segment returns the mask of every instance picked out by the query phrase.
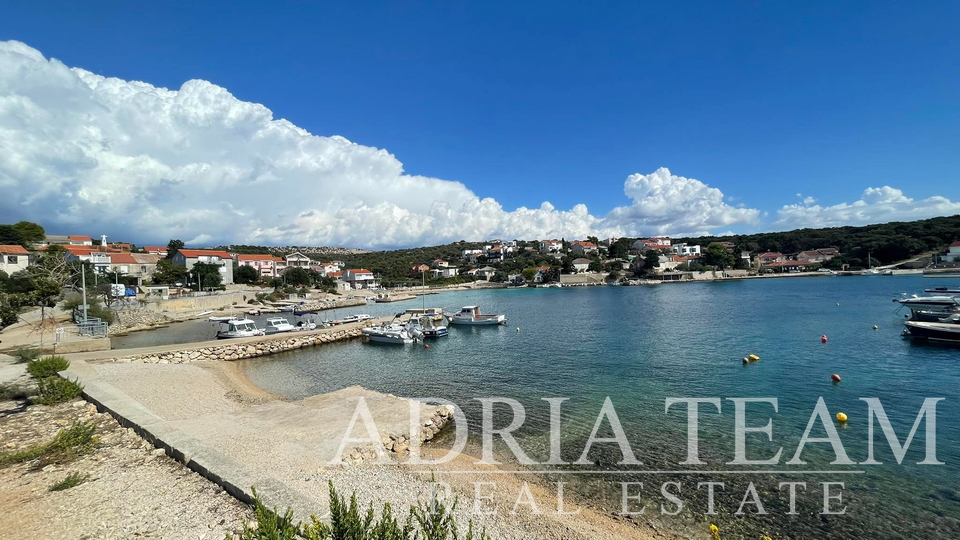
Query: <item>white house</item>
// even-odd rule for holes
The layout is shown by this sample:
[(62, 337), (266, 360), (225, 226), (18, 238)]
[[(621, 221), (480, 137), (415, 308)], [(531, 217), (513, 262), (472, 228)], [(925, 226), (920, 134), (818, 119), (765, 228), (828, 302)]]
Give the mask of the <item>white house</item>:
[(230, 254), (224, 251), (214, 250), (203, 250), (181, 249), (172, 257), (171, 262), (175, 265), (184, 268), (188, 271), (192, 270), (195, 264), (199, 263), (212, 264), (217, 265), (222, 279), (222, 284), (226, 285), (233, 284), (233, 259)]
[(591, 263), (594, 262), (590, 259), (584, 258), (577, 258), (572, 261), (575, 272), (580, 273), (587, 272)]
[(431, 275), (435, 278), (447, 278), (454, 277), (458, 275), (458, 269), (455, 267), (445, 267), (441, 268), (436, 268), (431, 270)]
[(351, 285), (353, 289), (364, 289), (375, 288), (376, 285), (374, 275), (370, 270), (361, 268), (359, 269), (348, 269), (344, 271), (342, 279)]
[(960, 241), (957, 241), (950, 244), (948, 254), (945, 258), (954, 262), (960, 262)]
[(672, 246), (672, 240), (668, 237), (653, 237), (651, 238), (640, 239), (634, 242), (633, 247), (636, 250), (641, 253), (645, 252), (647, 249), (662, 250), (671, 250)]
[(298, 252), (294, 252), (286, 256), (285, 259), (286, 267), (294, 267), (309, 268), (311, 264), (311, 259), (303, 254)]
[(671, 245), (670, 249), (673, 254), (684, 257), (695, 256), (699, 257), (701, 254), (701, 245), (689, 245), (685, 243)]
[(444, 260), (439, 259), (432, 261), (431, 266), (434, 268), (447, 268), (449, 267), (449, 263)]
[(0, 245), (0, 271), (4, 272), (9, 276), (16, 272), (26, 269), (29, 265), (29, 253), (25, 248), (19, 245)]
[(545, 253), (556, 253), (562, 251), (563, 245), (561, 240), (552, 239), (550, 240), (544, 240), (540, 241), (539, 246), (540, 252)]
[(462, 258), (466, 260), (470, 260), (475, 261), (477, 257), (483, 254), (485, 250), (479, 249), (466, 249), (462, 251)]
[(476, 276), (481, 279), (484, 279), (488, 281), (496, 274), (496, 269), (490, 266), (486, 266), (476, 270)]
[(503, 261), (506, 257), (507, 250), (504, 246), (500, 245), (495, 245), (489, 247), (486, 252), (486, 256), (488, 261), (497, 262)]

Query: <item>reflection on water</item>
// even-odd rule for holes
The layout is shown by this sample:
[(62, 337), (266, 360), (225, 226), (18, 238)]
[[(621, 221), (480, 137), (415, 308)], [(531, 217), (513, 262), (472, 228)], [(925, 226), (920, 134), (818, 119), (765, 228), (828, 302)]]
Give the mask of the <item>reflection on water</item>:
[[(465, 410), (475, 430), (480, 424), (478, 397), (502, 396), (519, 400), (526, 407), (526, 421), (517, 435), (532, 458), (546, 458), (549, 406), (542, 398), (567, 396), (563, 411), (565, 453), (577, 459), (606, 395), (611, 397), (644, 469), (677, 470), (686, 453), (686, 411), (682, 405), (663, 412), (668, 397), (720, 397), (723, 413), (704, 407), (701, 417), (701, 452), (709, 470), (729, 470), (733, 454), (733, 404), (728, 397), (777, 397), (779, 411), (764, 403), (748, 407), (747, 425), (761, 426), (773, 417), (774, 441), (755, 434), (747, 436), (750, 459), (773, 456), (783, 446), (780, 470), (792, 456), (818, 398), (822, 396), (831, 412), (845, 411), (851, 418), (840, 434), (847, 452), (854, 461), (866, 460), (866, 407), (859, 397), (879, 397), (902, 443), (925, 397), (946, 397), (937, 407), (938, 456), (945, 466), (916, 466), (924, 457), (922, 430), (914, 440), (902, 466), (896, 464), (885, 438), (877, 432), (877, 456), (885, 465), (851, 467), (867, 473), (824, 478), (777, 475), (728, 475), (728, 489), (716, 496), (725, 513), (714, 517), (726, 530), (752, 538), (762, 533), (794, 538), (960, 538), (960, 501), (956, 481), (960, 467), (960, 411), (957, 405), (960, 355), (956, 349), (917, 346), (899, 337), (902, 316), (890, 300), (902, 292), (923, 290), (922, 278), (902, 277), (779, 279), (650, 287), (517, 290), (452, 293), (430, 297), (427, 303), (451, 309), (476, 302), (486, 312), (508, 314), (507, 327), (451, 328), (450, 337), (431, 342), (431, 349), (346, 343), (244, 361), (252, 382), (272, 392), (295, 399), (356, 384), (409, 397), (437, 396), (455, 401)], [(704, 505), (693, 474), (645, 479), (655, 486), (650, 495), (658, 497), (661, 482), (675, 480), (687, 487), (683, 493), (691, 508), (678, 518), (702, 522)], [(820, 481), (845, 481), (847, 516), (818, 516), (822, 502)], [(618, 491), (609, 496), (611, 484), (629, 477), (574, 477), (582, 493), (596, 494), (598, 504), (619, 504)], [(771, 515), (744, 519), (732, 517), (750, 480), (755, 482)], [(801, 516), (784, 516), (779, 481), (808, 481), (808, 496), (798, 498)], [(809, 467), (837, 470), (829, 444), (810, 444), (802, 455)], [(614, 445), (599, 445), (590, 459), (611, 470), (621, 458)], [(745, 366), (740, 359), (754, 353), (762, 360)], [(831, 384), (831, 373), (842, 374), (843, 384)], [(811, 436), (824, 436), (820, 427)]]

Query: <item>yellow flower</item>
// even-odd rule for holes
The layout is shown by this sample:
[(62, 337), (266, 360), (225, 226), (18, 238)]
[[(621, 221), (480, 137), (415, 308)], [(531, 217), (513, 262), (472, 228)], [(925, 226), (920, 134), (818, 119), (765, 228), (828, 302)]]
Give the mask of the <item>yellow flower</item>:
[(768, 536), (765, 535), (761, 537), (761, 540), (772, 540), (772, 538)]
[(710, 533), (711, 531), (711, 536), (713, 540), (720, 540), (719, 529), (719, 527), (713, 524), (712, 523), (709, 527)]

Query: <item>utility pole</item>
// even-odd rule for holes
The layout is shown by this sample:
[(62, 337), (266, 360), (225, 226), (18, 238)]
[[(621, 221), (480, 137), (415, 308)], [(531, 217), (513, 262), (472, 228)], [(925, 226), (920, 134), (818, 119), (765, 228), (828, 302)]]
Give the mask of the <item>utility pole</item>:
[(87, 310), (88, 308), (87, 303), (87, 299), (85, 277), (85, 265), (81, 262), (82, 288), (82, 296), (83, 320), (85, 324), (87, 321)]

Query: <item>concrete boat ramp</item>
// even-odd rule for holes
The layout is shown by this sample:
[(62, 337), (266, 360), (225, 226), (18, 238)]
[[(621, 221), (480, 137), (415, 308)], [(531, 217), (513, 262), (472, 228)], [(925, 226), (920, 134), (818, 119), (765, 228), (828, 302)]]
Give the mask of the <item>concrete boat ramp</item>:
[[(252, 386), (233, 362), (199, 361), (179, 364), (118, 361), (105, 352), (69, 356), (72, 366), (61, 375), (82, 382), (86, 399), (117, 418), (121, 424), (132, 429), (171, 456), (217, 484), (242, 501), (251, 502), (253, 486), (268, 506), (291, 507), (301, 520), (312, 514), (323, 515), (328, 509), (326, 484), (304, 481), (316, 472), (338, 467), (364, 466), (361, 462), (376, 459), (371, 446), (348, 444), (342, 458), (351, 465), (331, 465), (361, 399), (365, 402), (391, 458), (401, 458), (412, 435), (427, 441), (451, 418), (446, 408), (420, 404), (419, 433), (410, 434), (410, 400), (355, 386), (297, 401), (286, 401)], [(358, 420), (351, 437), (367, 437), (362, 422)], [(150, 351), (128, 350), (121, 354), (142, 356)]]

